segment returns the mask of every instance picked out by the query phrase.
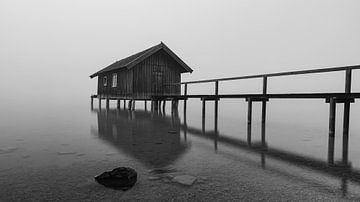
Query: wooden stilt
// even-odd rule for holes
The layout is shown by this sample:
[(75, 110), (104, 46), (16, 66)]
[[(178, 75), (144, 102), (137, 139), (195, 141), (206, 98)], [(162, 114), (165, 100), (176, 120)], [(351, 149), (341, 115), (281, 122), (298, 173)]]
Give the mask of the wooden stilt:
[(147, 101), (145, 99), (144, 104), (144, 110), (147, 111)]
[(215, 131), (214, 144), (215, 151), (217, 151), (218, 146), (217, 142), (218, 144), (218, 134), (219, 136), (218, 127), (218, 115), (216, 111), (215, 112), (214, 131)]
[(184, 99), (183, 108), (184, 113), (186, 114), (187, 106), (187, 99)]
[(99, 103), (98, 102), (99, 106), (99, 110), (101, 110), (101, 97), (99, 95), (98, 99)]
[(109, 109), (109, 100), (110, 99), (106, 98), (106, 109)]
[(93, 97), (91, 95), (91, 109), (93, 109)]
[(330, 102), (329, 119), (329, 131), (328, 148), (328, 163), (332, 165), (333, 163), (334, 165), (334, 147), (335, 133), (335, 129), (336, 111), (336, 103), (334, 98), (330, 98)]
[(204, 98), (202, 101), (202, 133), (205, 134), (205, 108), (206, 108), (205, 104), (206, 102)]
[(179, 100), (176, 100), (175, 104), (176, 102), (175, 113), (177, 117), (178, 115), (178, 106)]
[[(344, 103), (344, 107), (343, 126), (343, 148), (342, 161), (344, 165), (347, 165), (348, 163), (348, 143), (349, 129), (350, 111), (350, 101), (348, 100), (347, 99)], [(352, 75), (351, 68), (350, 70), (346, 70), (345, 85), (345, 93), (350, 94), (351, 92), (351, 73)]]
[(126, 110), (126, 99), (124, 99), (123, 102), (123, 109)]
[(248, 145), (251, 145), (252, 127), (252, 102), (250, 98), (248, 100), (248, 115), (247, 119), (248, 117), (247, 122), (247, 139)]
[(132, 100), (129, 100), (128, 103), (128, 110), (131, 110), (132, 106)]
[(187, 139), (187, 117), (186, 110), (184, 110), (184, 115), (183, 113), (184, 118), (183, 116), (184, 129), (183, 131), (184, 133), (184, 140), (186, 143)]
[(162, 109), (163, 113), (165, 113), (166, 101), (167, 100), (163, 100), (163, 104)]
[[(262, 146), (264, 147), (266, 143), (265, 137), (266, 127), (266, 102), (268, 101), (264, 100), (262, 102), (262, 110), (261, 127), (261, 136)], [(267, 78), (265, 75), (263, 78), (263, 94), (266, 95), (267, 93)]]
[(120, 109), (120, 99), (117, 99), (117, 109)]
[[(184, 109), (182, 110), (184, 110), (184, 114), (186, 114), (187, 106), (187, 99), (184, 99), (184, 107), (183, 105)], [(187, 84), (185, 84), (184, 87), (184, 96), (188, 95), (187, 94)]]
[[(214, 123), (216, 134), (218, 131), (218, 100), (216, 97), (215, 102), (215, 111), (214, 109), (215, 115)], [(218, 81), (215, 81), (215, 94), (217, 97), (218, 93), (219, 83)]]
[[(218, 147), (218, 138), (219, 134), (218, 127), (218, 99), (216, 99), (215, 102), (214, 119), (214, 148), (217, 153)], [(218, 95), (218, 81), (216, 81), (215, 86), (215, 94)]]
[(136, 100), (132, 100), (132, 110), (135, 110)]
[(171, 114), (175, 113), (174, 112), (174, 99), (172, 99), (171, 102)]

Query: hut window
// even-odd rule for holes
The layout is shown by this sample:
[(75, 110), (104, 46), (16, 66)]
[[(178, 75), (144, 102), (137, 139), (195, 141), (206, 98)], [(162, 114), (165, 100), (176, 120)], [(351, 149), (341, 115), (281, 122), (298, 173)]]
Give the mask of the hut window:
[(112, 87), (117, 87), (117, 74), (115, 74), (117, 73), (113, 74), (112, 81)]
[(106, 88), (107, 84), (107, 77), (105, 75), (103, 78), (103, 84)]

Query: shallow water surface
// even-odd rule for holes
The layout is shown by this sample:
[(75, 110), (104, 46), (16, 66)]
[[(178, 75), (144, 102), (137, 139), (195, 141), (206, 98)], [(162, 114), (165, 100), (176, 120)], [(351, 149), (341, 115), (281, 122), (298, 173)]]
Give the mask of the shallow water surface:
[[(265, 148), (260, 135), (260, 105), (254, 104), (253, 133), (250, 147), (247, 140), (246, 127), (246, 103), (238, 101), (221, 101), (217, 129), (215, 129), (213, 102), (207, 102), (205, 121), (201, 117), (201, 103), (197, 100), (189, 100), (187, 114), (184, 114), (181, 102), (178, 112), (171, 113), (169, 103), (164, 113), (145, 111), (143, 102), (137, 102), (135, 111), (117, 109), (112, 104), (110, 110), (103, 109), (99, 110), (95, 101), (93, 111), (88, 105), (89, 100), (81, 99), (82, 103), (33, 106), (14, 105), (2, 108), (0, 128), (0, 178), (2, 182), (0, 193), (1, 199), (5, 201), (38, 200), (115, 200), (119, 197), (125, 200), (226, 200), (249, 199), (268, 200), (349, 199), (359, 199), (360, 167), (359, 151), (356, 146), (358, 127), (355, 123), (357, 114), (353, 112), (351, 121), (349, 167), (328, 166), (327, 157), (327, 105), (323, 103), (296, 103), (297, 108), (278, 101), (271, 102), (268, 106), (267, 126)], [(117, 191), (105, 188), (95, 183), (93, 177), (102, 172), (120, 166), (133, 167), (139, 174), (138, 182), (134, 188), (126, 192)], [(174, 175), (191, 175), (199, 180), (190, 187), (180, 186), (171, 181), (154, 177), (149, 170), (164, 167), (174, 168)], [(341, 161), (341, 130), (336, 130), (335, 161)], [(341, 128), (341, 120), (339, 120), (337, 129)]]

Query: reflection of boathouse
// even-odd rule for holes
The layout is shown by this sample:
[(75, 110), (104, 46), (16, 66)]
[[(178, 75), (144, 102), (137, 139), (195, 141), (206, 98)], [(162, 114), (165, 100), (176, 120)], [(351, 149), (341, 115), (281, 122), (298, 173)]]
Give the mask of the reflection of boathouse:
[(98, 119), (98, 133), (99, 137), (123, 152), (133, 156), (150, 167), (165, 166), (170, 164), (178, 158), (186, 149), (186, 144), (180, 139), (180, 121), (178, 117), (164, 117), (160, 115), (148, 113), (143, 111), (99, 110), (101, 111), (96, 111)]

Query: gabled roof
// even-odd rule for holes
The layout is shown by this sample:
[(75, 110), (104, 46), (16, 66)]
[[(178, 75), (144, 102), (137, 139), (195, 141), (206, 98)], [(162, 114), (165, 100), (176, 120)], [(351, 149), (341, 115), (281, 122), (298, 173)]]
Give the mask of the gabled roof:
[(159, 44), (142, 51), (130, 56), (116, 62), (91, 75), (90, 78), (96, 77), (97, 76), (102, 73), (122, 68), (126, 68), (129, 69), (133, 67), (148, 57), (160, 50), (163, 50), (171, 56), (184, 70), (183, 72), (192, 72), (193, 70), (186, 64), (174, 53), (162, 42)]

